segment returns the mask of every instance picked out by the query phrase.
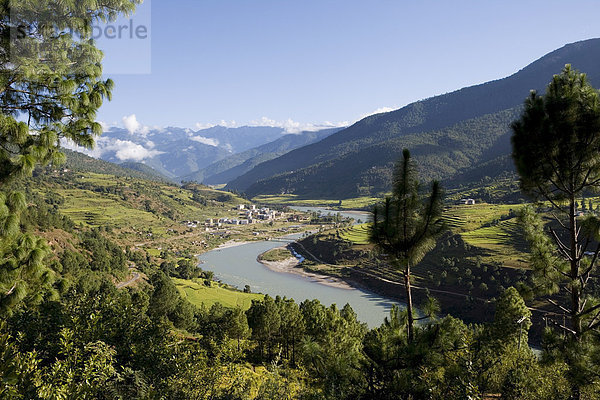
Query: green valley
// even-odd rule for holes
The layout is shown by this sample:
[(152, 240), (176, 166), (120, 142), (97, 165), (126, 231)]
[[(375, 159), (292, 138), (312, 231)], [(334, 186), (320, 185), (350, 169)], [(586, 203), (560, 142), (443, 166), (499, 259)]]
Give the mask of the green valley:
[[(0, 399), (17, 400), (493, 400), (591, 400), (600, 398), (600, 90), (600, 38), (564, 43), (596, 31), (598, 7), (592, 3), (552, 4), (545, 2), (323, 2), (146, 2), (142, 0), (65, 1), (61, 0), (0, 1)], [(515, 70), (506, 78), (473, 84)]]

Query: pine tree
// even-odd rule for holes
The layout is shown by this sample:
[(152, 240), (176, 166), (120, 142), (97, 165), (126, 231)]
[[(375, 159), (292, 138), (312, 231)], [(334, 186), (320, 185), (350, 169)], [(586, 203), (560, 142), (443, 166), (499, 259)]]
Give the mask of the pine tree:
[(250, 335), (250, 330), (248, 325), (248, 321), (245, 312), (239, 307), (234, 308), (228, 311), (226, 316), (228, 325), (227, 329), (229, 336), (237, 341), (237, 350), (240, 351), (240, 340), (247, 339)]
[(408, 149), (403, 149), (403, 157), (397, 164), (395, 169), (392, 196), (385, 199), (383, 203), (374, 207), (372, 214), (372, 222), (370, 230), (370, 241), (389, 257), (390, 261), (395, 268), (402, 271), (405, 286), (407, 307), (407, 324), (408, 340), (412, 342), (413, 336), (414, 315), (411, 288), (411, 268), (420, 262), (427, 252), (435, 248), (436, 238), (446, 229), (442, 218), (443, 196), (441, 187), (437, 181), (433, 181), (430, 196), (423, 200), (419, 195), (419, 183), (416, 177), (416, 172)]
[[(521, 118), (513, 123), (513, 156), (520, 179), (520, 185), (523, 191), (535, 200), (545, 200), (553, 205), (555, 222), (546, 226), (530, 207), (522, 215), (527, 237), (532, 247), (531, 263), (534, 269), (535, 289), (542, 294), (561, 294), (550, 301), (565, 318), (566, 324), (561, 320), (552, 322), (565, 336), (564, 347), (556, 353), (563, 355), (570, 366), (573, 385), (573, 398), (579, 398), (581, 387), (600, 371), (596, 371), (580, 357), (582, 348), (592, 332), (600, 332), (600, 300), (594, 297), (590, 278), (598, 272), (597, 261), (600, 251), (600, 245), (591, 246), (600, 236), (600, 220), (593, 215), (584, 220), (577, 216), (577, 198), (581, 198), (584, 193), (598, 189), (600, 184), (600, 96), (587, 80), (585, 75), (574, 70), (568, 64), (559, 75), (555, 75), (543, 97), (533, 91), (527, 100)], [(593, 253), (592, 257), (585, 256), (588, 251)]]
[(26, 297), (37, 298), (45, 292), (53, 274), (42, 263), (49, 250), (43, 240), (19, 230), (19, 215), (25, 207), (24, 195), (9, 188), (9, 184), (31, 173), (36, 165), (62, 161), (64, 157), (60, 150), (60, 139), (68, 139), (79, 145), (90, 147), (94, 144), (94, 137), (101, 133), (101, 127), (95, 120), (97, 111), (105, 98), (109, 99), (113, 85), (112, 80), (102, 80), (102, 54), (91, 39), (93, 22), (113, 20), (120, 14), (132, 12), (141, 0), (64, 1), (52, 0), (19, 1), (15, 0), (0, 0), (0, 309), (1, 313), (7, 312)]

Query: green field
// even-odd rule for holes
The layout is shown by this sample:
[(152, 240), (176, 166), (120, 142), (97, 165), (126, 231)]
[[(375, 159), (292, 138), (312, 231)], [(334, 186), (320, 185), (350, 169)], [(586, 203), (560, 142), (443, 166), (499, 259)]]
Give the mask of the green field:
[(345, 229), (340, 231), (340, 237), (344, 240), (351, 242), (357, 245), (364, 245), (369, 244), (368, 235), (369, 223), (363, 223), (365, 224), (355, 225), (350, 228)]
[[(468, 245), (475, 247), (484, 251), (486, 261), (499, 262), (506, 266), (513, 267), (525, 267), (524, 240), (522, 233), (518, 226), (517, 218), (513, 216), (523, 205), (501, 205), (481, 203), (474, 205), (455, 205), (446, 207), (443, 217), (451, 231), (455, 234), (459, 234)], [(366, 223), (339, 230), (339, 238), (355, 245), (368, 245), (368, 225)]]
[(263, 299), (264, 295), (258, 294), (250, 294), (218, 286), (217, 282), (213, 282), (211, 287), (205, 286), (202, 281), (196, 280), (192, 281), (175, 278), (172, 278), (176, 286), (183, 298), (187, 299), (191, 303), (198, 306), (204, 305), (209, 308), (216, 303), (220, 303), (224, 306), (230, 308), (241, 307), (244, 311), (250, 308), (252, 300), (259, 300)]
[(281, 261), (294, 257), (290, 251), (286, 248), (275, 248), (264, 253), (259, 256), (261, 260), (270, 262)]
[(512, 218), (490, 226), (484, 227), (460, 234), (463, 240), (469, 245), (486, 250), (492, 260), (497, 262), (501, 262), (504, 266), (521, 268), (526, 267), (526, 255), (521, 251), (524, 244), (524, 239), (516, 218)]
[(260, 204), (272, 204), (292, 206), (307, 206), (331, 208), (351, 210), (364, 209), (371, 206), (381, 199), (377, 198), (371, 197), (361, 197), (341, 200), (341, 206), (340, 204), (340, 200), (322, 199), (305, 199), (293, 194), (287, 195), (262, 195), (254, 197), (253, 201)]
[(455, 233), (467, 232), (478, 229), (484, 225), (500, 219), (504, 216), (508, 216), (512, 211), (517, 212), (523, 205), (499, 204), (493, 204), (481, 203), (473, 205), (455, 205), (446, 207), (443, 214), (444, 218), (447, 223), (449, 228)]
[[(170, 225), (183, 220), (196, 220), (203, 221), (207, 218), (238, 216), (231, 208), (245, 201), (235, 195), (198, 185), (192, 190), (168, 184), (90, 172), (79, 172), (57, 176), (53, 176), (35, 187), (35, 192), (43, 198), (60, 198), (59, 210), (70, 218), (76, 223), (91, 227), (106, 226), (117, 228), (127, 227), (147, 231), (151, 229), (154, 236), (162, 236)], [(194, 198), (202, 200), (201, 204)]]
[(129, 225), (133, 222), (145, 227), (159, 228), (164, 225), (159, 217), (149, 212), (137, 209), (128, 205), (111, 195), (101, 194), (87, 190), (77, 189), (57, 189), (57, 192), (64, 197), (65, 201), (61, 208), (61, 212), (68, 216), (77, 224), (81, 223), (85, 225), (94, 227), (107, 225), (120, 227)]

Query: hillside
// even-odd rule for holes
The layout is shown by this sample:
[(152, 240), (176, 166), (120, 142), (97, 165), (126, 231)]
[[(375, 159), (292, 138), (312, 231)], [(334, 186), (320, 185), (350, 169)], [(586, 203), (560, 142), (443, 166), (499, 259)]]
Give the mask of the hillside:
[(297, 134), (287, 134), (274, 141), (230, 156), (216, 162), (182, 179), (209, 184), (219, 184), (226, 183), (249, 171), (257, 165), (261, 163), (278, 157), (292, 150), (318, 141), (340, 130), (342, 128), (333, 128), (313, 132), (308, 131)]
[(150, 166), (140, 162), (123, 162), (118, 165), (122, 167), (131, 170), (135, 170), (141, 172), (147, 176), (151, 177), (155, 177), (159, 179), (163, 180), (167, 182), (172, 182), (172, 180), (151, 167)]
[(592, 39), (567, 45), (539, 59), (511, 76), (413, 103), (396, 111), (370, 116), (319, 142), (297, 149), (275, 159), (261, 164), (228, 184), (227, 189), (244, 191), (249, 195), (291, 193), (307, 198), (314, 197), (335, 199), (377, 194), (388, 189), (390, 170), (404, 146), (410, 148), (419, 165), (422, 178), (449, 180), (455, 185), (467, 182), (457, 178), (477, 165), (499, 160), (500, 164), (491, 172), (504, 173), (512, 167), (509, 159), (500, 158), (510, 153), (510, 122), (518, 116), (520, 107), (530, 90), (542, 91), (553, 76), (569, 62), (575, 68), (587, 73), (592, 84), (600, 85), (600, 39)]
[(151, 181), (166, 182), (170, 181), (168, 178), (152, 168), (144, 164), (132, 162), (126, 162), (121, 164), (117, 164), (94, 158), (78, 152), (65, 149), (62, 150), (66, 157), (65, 165), (62, 166), (63, 168), (76, 170), (80, 172), (92, 172), (113, 175), (117, 177), (124, 177), (137, 178)]

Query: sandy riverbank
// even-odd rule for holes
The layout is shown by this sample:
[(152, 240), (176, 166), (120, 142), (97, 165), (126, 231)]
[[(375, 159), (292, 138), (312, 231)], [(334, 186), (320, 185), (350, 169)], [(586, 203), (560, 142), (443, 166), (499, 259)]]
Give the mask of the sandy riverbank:
[(253, 242), (247, 241), (242, 241), (230, 240), (226, 242), (221, 244), (213, 250), (225, 249), (228, 248), (235, 247), (247, 244)]
[[(321, 284), (337, 288), (350, 290), (354, 288), (344, 281), (340, 279), (333, 277), (316, 273), (308, 272), (301, 268), (297, 259), (293, 257), (280, 261), (268, 261), (262, 260), (260, 254), (257, 259), (257, 261), (264, 265), (269, 269), (275, 272), (284, 273), (289, 273), (305, 277), (311, 279), (311, 280)], [(285, 248), (283, 245), (281, 248)]]

